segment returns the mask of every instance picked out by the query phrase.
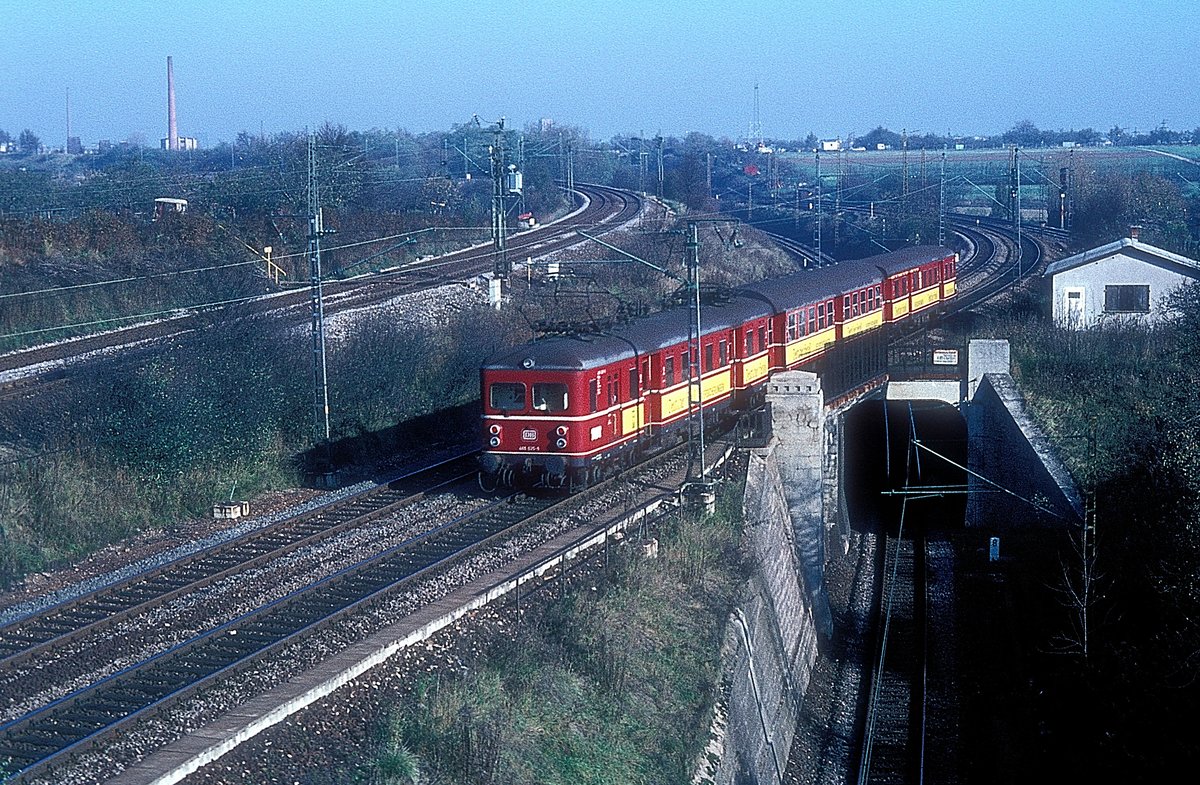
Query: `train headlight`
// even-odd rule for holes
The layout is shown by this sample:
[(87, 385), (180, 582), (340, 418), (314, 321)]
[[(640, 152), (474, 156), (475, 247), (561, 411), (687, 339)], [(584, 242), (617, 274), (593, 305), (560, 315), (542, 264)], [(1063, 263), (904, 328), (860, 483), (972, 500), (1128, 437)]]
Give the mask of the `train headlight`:
[(561, 425), (556, 428), (557, 435), (565, 437), (568, 432), (568, 427), (565, 425)]
[(564, 449), (567, 445), (567, 441), (564, 437), (559, 437), (555, 442), (555, 446), (559, 449)]
[(493, 435), (498, 436), (501, 432), (501, 426), (498, 424), (492, 424), (489, 429), (489, 432)]
[(500, 438), (497, 436), (492, 436), (489, 441), (490, 446), (494, 448), (499, 446), (501, 442)]

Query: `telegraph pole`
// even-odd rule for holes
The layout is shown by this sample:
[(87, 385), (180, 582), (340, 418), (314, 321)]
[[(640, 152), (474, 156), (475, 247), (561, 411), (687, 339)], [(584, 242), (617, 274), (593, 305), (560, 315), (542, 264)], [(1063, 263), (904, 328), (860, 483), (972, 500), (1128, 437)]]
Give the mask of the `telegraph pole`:
[(330, 437), (329, 407), (323, 303), (320, 239), (325, 234), (319, 200), (316, 167), (316, 151), (315, 136), (311, 131), (308, 136), (308, 210), (309, 218), (308, 251), (310, 266), (311, 331), (314, 375), (314, 436), (328, 449)]

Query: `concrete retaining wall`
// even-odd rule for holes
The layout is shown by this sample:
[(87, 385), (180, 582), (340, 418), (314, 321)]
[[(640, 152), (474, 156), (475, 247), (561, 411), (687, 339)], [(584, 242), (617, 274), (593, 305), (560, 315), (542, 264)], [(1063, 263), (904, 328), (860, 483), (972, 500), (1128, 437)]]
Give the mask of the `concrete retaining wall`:
[(1008, 373), (985, 373), (979, 381), (973, 397), (965, 407), (969, 440), (968, 483), (967, 525), (1002, 530), (1008, 527), (1034, 525), (1060, 526), (1077, 523), (1083, 516), (1082, 498), (1070, 475), (1042, 432), (1026, 411), (1024, 399), (1014, 379)]
[(769, 448), (751, 451), (744, 500), (746, 542), (753, 568), (742, 599), (728, 620), (722, 652), (724, 679), (710, 744), (693, 782), (717, 785), (751, 782), (781, 783), (819, 645), (808, 598), (799, 578), (800, 569), (794, 544), (789, 504), (780, 475), (779, 442), (773, 442)]

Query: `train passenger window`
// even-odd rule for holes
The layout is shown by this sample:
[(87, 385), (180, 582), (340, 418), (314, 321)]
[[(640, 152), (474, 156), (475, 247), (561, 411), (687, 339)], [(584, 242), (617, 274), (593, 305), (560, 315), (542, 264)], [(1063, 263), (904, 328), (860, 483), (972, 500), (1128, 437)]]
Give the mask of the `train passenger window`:
[(762, 351), (767, 348), (767, 328), (764, 326), (759, 326), (758, 331), (758, 340), (759, 350)]
[(681, 381), (683, 378), (692, 379), (692, 373), (690, 351), (685, 351), (681, 354), (680, 371), (680, 375)]
[(809, 335), (817, 331), (816, 310), (816, 306), (809, 306), (807, 309), (807, 321), (808, 327), (807, 331)]
[(555, 412), (565, 411), (568, 407), (568, 389), (566, 384), (556, 383), (534, 383), (532, 387), (533, 408), (540, 411)]
[(599, 384), (597, 379), (593, 379), (589, 381), (589, 396), (590, 412), (596, 412), (598, 408), (599, 388)]
[(620, 400), (619, 381), (617, 378), (610, 378), (608, 385), (609, 401), (609, 406), (618, 404)]
[(719, 343), (719, 359), (718, 366), (722, 367), (728, 364), (728, 345), (726, 340), (721, 340)]
[(843, 299), (843, 320), (847, 319), (852, 313), (851, 308), (851, 295), (845, 295)]
[(525, 401), (526, 389), (523, 383), (497, 383), (491, 384), (489, 392), (489, 401), (492, 408), (503, 411), (520, 411), (525, 409)]
[(634, 367), (629, 369), (629, 400), (636, 400), (640, 395), (638, 371), (636, 367)]
[(754, 354), (754, 332), (753, 328), (747, 328), (745, 335), (745, 348), (744, 357), (748, 358)]
[(713, 346), (711, 343), (704, 346), (704, 371), (707, 372), (712, 370), (714, 366), (713, 363)]
[(674, 385), (676, 382), (675, 367), (675, 359), (672, 355), (664, 359), (664, 370), (663, 374), (664, 378), (664, 387), (668, 387)]
[(824, 329), (826, 325), (825, 314), (825, 304), (820, 302), (817, 306), (817, 319), (818, 329)]
[(882, 284), (876, 285), (874, 289), (876, 302), (881, 308), (883, 303), (882, 290)]
[(787, 338), (788, 342), (797, 340), (799, 337), (799, 332), (797, 326), (797, 314), (794, 312), (789, 312), (787, 319)]

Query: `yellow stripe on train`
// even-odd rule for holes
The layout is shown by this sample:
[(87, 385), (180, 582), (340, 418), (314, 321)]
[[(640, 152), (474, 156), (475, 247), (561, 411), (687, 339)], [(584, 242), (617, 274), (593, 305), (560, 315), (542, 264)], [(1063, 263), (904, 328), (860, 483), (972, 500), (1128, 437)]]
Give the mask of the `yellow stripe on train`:
[(744, 382), (749, 383), (756, 381), (764, 377), (768, 374), (770, 369), (768, 356), (764, 354), (763, 356), (745, 363), (743, 371), (743, 376)]
[(912, 299), (913, 303), (913, 309), (918, 310), (928, 306), (938, 301), (940, 294), (939, 289), (935, 287), (913, 295)]
[(835, 332), (833, 328), (826, 328), (793, 343), (788, 344), (786, 348), (785, 364), (790, 366), (806, 358), (819, 352), (827, 346), (835, 341)]
[(843, 337), (849, 337), (881, 326), (883, 322), (883, 312), (877, 310), (866, 315), (855, 318), (847, 322), (843, 326)]

